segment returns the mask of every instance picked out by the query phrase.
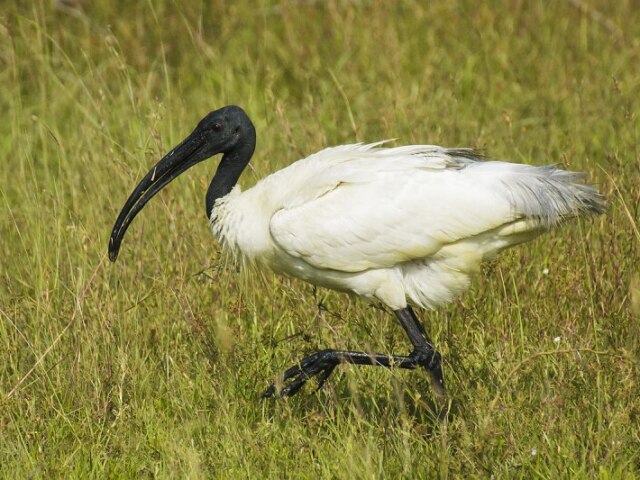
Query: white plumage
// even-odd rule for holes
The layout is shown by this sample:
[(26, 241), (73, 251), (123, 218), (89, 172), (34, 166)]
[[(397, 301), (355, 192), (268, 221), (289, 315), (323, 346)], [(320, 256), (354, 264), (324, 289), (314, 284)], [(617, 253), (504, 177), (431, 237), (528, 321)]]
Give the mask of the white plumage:
[(259, 264), (317, 285), (353, 293), (370, 300), (378, 300), (395, 310), (406, 307), (408, 301), (427, 308), (432, 308), (449, 301), (468, 287), (471, 274), (478, 271), (481, 262), (506, 248), (529, 240), (568, 217), (603, 210), (603, 199), (593, 187), (575, 183), (582, 175), (554, 168), (481, 160), (472, 150), (423, 145), (383, 148), (379, 144), (357, 144), (328, 148), (272, 174), (243, 193), (237, 185), (228, 195), (217, 200), (210, 220), (214, 233), (225, 247), (244, 262)]

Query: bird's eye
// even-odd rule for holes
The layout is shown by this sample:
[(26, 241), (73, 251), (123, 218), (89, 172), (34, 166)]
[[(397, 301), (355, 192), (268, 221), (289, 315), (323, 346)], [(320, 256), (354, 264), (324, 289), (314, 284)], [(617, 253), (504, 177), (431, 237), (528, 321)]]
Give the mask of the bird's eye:
[(215, 123), (213, 126), (213, 130), (216, 131), (221, 131), (223, 127), (224, 126), (220, 123)]

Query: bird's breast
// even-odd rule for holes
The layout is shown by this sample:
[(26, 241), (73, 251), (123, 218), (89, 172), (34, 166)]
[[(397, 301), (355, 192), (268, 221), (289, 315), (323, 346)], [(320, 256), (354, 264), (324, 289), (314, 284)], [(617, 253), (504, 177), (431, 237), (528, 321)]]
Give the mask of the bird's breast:
[(213, 233), (225, 250), (232, 254), (235, 259), (243, 263), (259, 263), (270, 265), (274, 254), (274, 245), (269, 232), (269, 221), (277, 207), (272, 205), (267, 198), (261, 198), (260, 193), (249, 190), (242, 192), (239, 187), (235, 187), (230, 193), (216, 202), (210, 221)]

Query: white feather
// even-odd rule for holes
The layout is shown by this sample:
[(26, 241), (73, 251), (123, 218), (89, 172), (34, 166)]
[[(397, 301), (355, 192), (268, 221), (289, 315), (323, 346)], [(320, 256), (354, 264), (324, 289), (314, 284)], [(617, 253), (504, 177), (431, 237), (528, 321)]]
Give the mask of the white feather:
[(244, 261), (263, 264), (279, 272), (334, 289), (352, 292), (370, 300), (379, 300), (395, 309), (405, 307), (408, 301), (431, 309), (449, 301), (468, 287), (470, 275), (478, 270), (481, 262), (505, 248), (531, 239), (550, 227), (571, 216), (603, 211), (603, 198), (591, 187), (576, 183), (581, 175), (550, 167), (482, 161), (470, 149), (450, 149), (429, 145), (415, 145), (384, 149), (379, 144), (356, 144), (325, 149), (269, 176), (244, 193), (237, 186), (230, 194), (217, 201), (211, 220), (214, 233), (233, 254)]

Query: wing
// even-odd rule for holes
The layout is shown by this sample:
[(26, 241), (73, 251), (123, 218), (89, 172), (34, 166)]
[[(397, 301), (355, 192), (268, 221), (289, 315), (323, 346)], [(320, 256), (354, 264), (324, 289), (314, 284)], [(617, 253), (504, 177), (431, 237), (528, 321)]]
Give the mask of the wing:
[(321, 173), (327, 188), (317, 190), (323, 193), (311, 199), (286, 205), (271, 217), (270, 232), (277, 245), (290, 255), (302, 259), (317, 268), (351, 272), (387, 267), (403, 262), (434, 255), (445, 245), (496, 228), (517, 218), (507, 198), (498, 194), (478, 178), (468, 166), (475, 163), (468, 150), (448, 150), (437, 147), (410, 147), (376, 149), (367, 155), (336, 163)]

